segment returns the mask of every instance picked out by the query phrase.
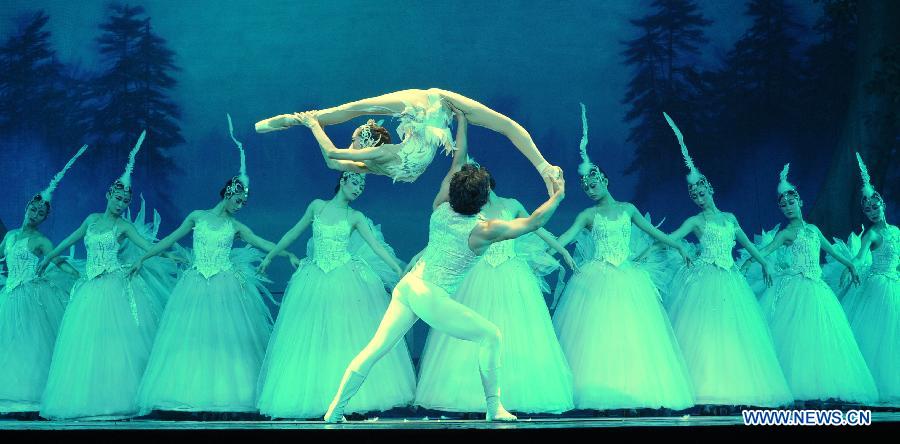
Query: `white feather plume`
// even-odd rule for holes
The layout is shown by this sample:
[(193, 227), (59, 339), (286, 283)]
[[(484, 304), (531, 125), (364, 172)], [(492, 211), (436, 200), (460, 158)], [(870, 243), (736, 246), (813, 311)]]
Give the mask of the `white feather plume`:
[(664, 117), (667, 122), (675, 134), (680, 146), (681, 152), (684, 159), (685, 163), (689, 170), (689, 173), (687, 177), (688, 182), (692, 184), (700, 180), (702, 175), (695, 165), (692, 158), (691, 158), (684, 142), (683, 135), (677, 126), (667, 113), (663, 112)]
[(578, 172), (581, 176), (585, 176), (589, 174), (591, 169), (595, 166), (590, 160), (586, 150), (588, 142), (588, 128), (586, 116), (586, 108), (584, 104), (580, 102), (581, 112), (581, 117), (583, 130), (579, 148), (582, 161), (578, 168)]
[(66, 164), (63, 169), (54, 176), (48, 186), (42, 191), (40, 193), (42, 200), (47, 201), (51, 200), (53, 191), (55, 190), (67, 171), (72, 167), (75, 162), (86, 150), (88, 146), (86, 143), (77, 152)]
[(249, 188), (249, 178), (246, 172), (246, 161), (245, 152), (242, 143), (237, 140), (234, 135), (234, 131), (233, 126), (232, 119), (229, 113), (226, 113), (227, 118), (228, 122), (229, 132), (230, 136), (238, 148), (240, 152), (240, 165), (239, 178), (245, 187), (245, 188)]
[(788, 182), (787, 178), (788, 176), (790, 163), (786, 163), (780, 173), (779, 178), (780, 178), (777, 190), (779, 196), (784, 193), (791, 190), (796, 190), (795, 186)]
[(862, 180), (862, 194), (866, 197), (870, 197), (875, 194), (875, 190), (871, 184), (871, 180), (866, 166), (858, 152), (856, 152), (856, 156), (858, 163)]
[(140, 149), (145, 138), (146, 134), (146, 129), (141, 133), (139, 138), (129, 155), (129, 159), (124, 172), (119, 180), (122, 184), (129, 188), (131, 187), (131, 176), (133, 169), (135, 161), (136, 155)]

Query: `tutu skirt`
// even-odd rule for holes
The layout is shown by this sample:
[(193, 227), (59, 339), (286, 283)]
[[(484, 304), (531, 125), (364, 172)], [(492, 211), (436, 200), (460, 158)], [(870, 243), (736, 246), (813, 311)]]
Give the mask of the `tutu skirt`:
[(60, 322), (64, 312), (64, 306), (68, 293), (46, 280), (36, 279), (22, 284), (9, 291), (0, 292), (0, 413), (31, 411), (38, 411), (45, 386)]
[(872, 274), (865, 279), (860, 286), (850, 290), (843, 299), (843, 306), (861, 352), (867, 363), (877, 386), (881, 403), (894, 406), (900, 406), (900, 280), (895, 276), (888, 276), (880, 274)]
[(774, 285), (765, 292), (760, 302), (768, 321), (780, 362), (794, 398), (798, 400), (826, 400), (830, 398), (866, 404), (877, 400), (877, 391), (875, 383), (856, 342), (845, 314), (833, 291), (825, 282), (794, 275), (779, 278)]
[(648, 273), (627, 262), (618, 267), (602, 261), (590, 261), (581, 267), (581, 272), (573, 276), (567, 284), (553, 321), (573, 372), (575, 382), (574, 393), (576, 409), (655, 408), (685, 409), (693, 405), (693, 389), (686, 365), (661, 302), (659, 294)]
[[(322, 418), (337, 390), (342, 376), (349, 363), (371, 340), (387, 308), (390, 299), (381, 280), (365, 262), (355, 259), (326, 273), (310, 260), (305, 260), (291, 278), (267, 350), (258, 385), (258, 408), (263, 415), (279, 418)], [(382, 411), (409, 404), (414, 396), (415, 378), (411, 359), (404, 340), (373, 366), (360, 390), (348, 403), (346, 412)]]
[(695, 262), (694, 266), (684, 269), (676, 275), (670, 290), (669, 313), (670, 319), (693, 381), (696, 404), (735, 405), (748, 405), (770, 407), (792, 404), (793, 398), (779, 363), (772, 337), (756, 297), (742, 275), (734, 268), (728, 270), (702, 262)]
[(243, 282), (235, 272), (227, 270), (206, 278), (196, 270), (188, 270), (177, 283), (166, 307), (139, 392), (138, 401), (142, 415), (154, 410), (221, 412), (256, 412), (255, 386), (271, 329), (270, 314), (258, 290), (253, 286)]
[(163, 306), (158, 295), (150, 289), (139, 275), (128, 280), (123, 271), (114, 271), (76, 284), (60, 325), (40, 412), (41, 416), (50, 419), (117, 419), (135, 416), (138, 412), (136, 397), (138, 388), (145, 369)]
[[(452, 297), (482, 315), (498, 327), (502, 335), (502, 402), (509, 411), (559, 413), (573, 409), (572, 388), (572, 375), (556, 336), (538, 280), (525, 260), (513, 257), (495, 267), (484, 260), (475, 265)], [(430, 331), (422, 357), (415, 403), (423, 407), (447, 411), (480, 412), (486, 408), (485, 398), (479, 371), (479, 346), (475, 343), (454, 338), (435, 330)]]

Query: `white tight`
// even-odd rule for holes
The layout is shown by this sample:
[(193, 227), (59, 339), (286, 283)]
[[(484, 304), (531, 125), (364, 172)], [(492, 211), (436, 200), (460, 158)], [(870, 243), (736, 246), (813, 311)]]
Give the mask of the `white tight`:
[(482, 370), (491, 370), (500, 366), (501, 336), (499, 329), (495, 325), (473, 310), (451, 299), (443, 289), (433, 284), (423, 281), (419, 277), (408, 274), (397, 285), (392, 294), (392, 299), (374, 336), (366, 346), (350, 363), (348, 369), (365, 375), (378, 360), (390, 351), (414, 324), (420, 318), (436, 330), (454, 337), (479, 343), (479, 365)]

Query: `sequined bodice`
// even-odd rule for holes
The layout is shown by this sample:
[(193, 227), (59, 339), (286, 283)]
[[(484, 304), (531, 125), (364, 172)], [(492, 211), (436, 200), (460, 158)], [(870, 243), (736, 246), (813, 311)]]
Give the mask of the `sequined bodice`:
[(86, 249), (86, 261), (85, 270), (87, 279), (92, 279), (104, 273), (119, 270), (121, 267), (118, 257), (119, 245), (118, 240), (119, 236), (118, 227), (115, 223), (112, 228), (100, 233), (93, 231), (94, 223), (86, 231), (84, 241)]
[(889, 226), (884, 232), (881, 245), (872, 252), (872, 265), (870, 269), (870, 273), (875, 274), (882, 274), (892, 276), (897, 276), (897, 268), (900, 261), (900, 228), (893, 226)]
[(735, 227), (729, 220), (723, 224), (713, 223), (706, 221), (703, 232), (700, 238), (700, 248), (701, 252), (698, 259), (703, 262), (714, 265), (724, 269), (731, 269), (734, 265), (734, 260), (732, 255), (732, 251), (735, 245)]
[(382, 170), (396, 181), (413, 182), (420, 176), (432, 161), (439, 146), (443, 145), (446, 154), (455, 149), (455, 144), (449, 129), (452, 114), (439, 95), (430, 93), (427, 98), (427, 104), (407, 104), (404, 110), (395, 116), (401, 121), (396, 130), (402, 139), (401, 147), (397, 154), (399, 161), (384, 165)]
[(23, 283), (30, 281), (36, 278), (36, 268), (39, 261), (38, 257), (31, 252), (28, 247), (29, 238), (23, 235), (22, 238), (7, 244), (5, 253), (8, 270), (7, 281), (4, 290), (10, 291)]
[(328, 272), (345, 264), (351, 260), (351, 256), (348, 249), (352, 227), (345, 218), (334, 224), (324, 224), (316, 214), (313, 220), (312, 228), (313, 230), (313, 261), (323, 272)]
[(216, 228), (212, 228), (207, 220), (200, 220), (194, 225), (193, 242), (193, 251), (194, 257), (193, 268), (200, 272), (207, 279), (220, 272), (231, 269), (232, 265), (230, 257), (234, 236), (236, 231), (232, 222), (228, 220)]
[[(510, 239), (491, 244), (483, 255), (483, 260), (492, 266), (496, 267), (502, 264), (511, 258), (516, 257), (515, 246), (515, 239)], [(511, 213), (504, 208), (501, 212), (499, 219), (506, 220), (512, 220), (513, 218)]]
[(808, 278), (816, 280), (820, 279), (822, 274), (820, 263), (820, 240), (815, 231), (807, 226), (804, 226), (798, 230), (796, 237), (788, 250), (790, 254), (789, 274), (799, 274)]
[(444, 203), (432, 213), (429, 226), (429, 239), (425, 251), (416, 266), (423, 280), (433, 283), (441, 287), (450, 294), (453, 294), (466, 273), (472, 268), (479, 258), (469, 247), (468, 240), (473, 229), (480, 220), (478, 216), (467, 216), (459, 214), (453, 211), (448, 203)]
[(594, 260), (606, 262), (615, 266), (618, 266), (628, 260), (630, 250), (631, 228), (631, 222), (627, 212), (622, 212), (618, 218), (610, 219), (597, 212), (594, 217), (592, 225), (591, 234), (594, 245)]

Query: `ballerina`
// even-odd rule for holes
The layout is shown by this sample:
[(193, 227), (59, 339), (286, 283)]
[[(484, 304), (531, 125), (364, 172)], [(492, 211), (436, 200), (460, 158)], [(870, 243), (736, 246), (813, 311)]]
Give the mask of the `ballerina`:
[(484, 169), (465, 164), (465, 157), (456, 155), (442, 186), (447, 191), (434, 201), (438, 204), (432, 214), (429, 229), (429, 244), (411, 272), (405, 275), (392, 292), (392, 299), (378, 329), (370, 342), (349, 364), (324, 419), (329, 422), (344, 421), (343, 413), (349, 401), (359, 389), (373, 365), (395, 345), (420, 317), (434, 328), (460, 338), (479, 343), (479, 366), (486, 403), (486, 420), (513, 421), (517, 418), (505, 410), (500, 401), (499, 367), (502, 342), (500, 332), (495, 325), (474, 311), (450, 298), (465, 275), (492, 243), (514, 238), (534, 231), (543, 226), (555, 211), (564, 196), (564, 180), (554, 179), (554, 194), (528, 218), (518, 218), (511, 221), (485, 220), (476, 216), (488, 199), (489, 179)]
[[(395, 181), (414, 182), (431, 163), (438, 148), (443, 145), (445, 155), (456, 149), (448, 127), (454, 110), (464, 113), (470, 123), (490, 129), (507, 137), (514, 145), (535, 167), (543, 179), (549, 195), (553, 193), (552, 178), (561, 178), (562, 170), (546, 161), (529, 134), (523, 127), (508, 117), (491, 109), (476, 101), (450, 91), (433, 88), (427, 90), (409, 89), (356, 101), (328, 109), (275, 116), (256, 123), (256, 131), (262, 133), (285, 129), (298, 123), (309, 127), (318, 141), (327, 166), (336, 170), (389, 176)], [(363, 115), (393, 115), (401, 120), (397, 130), (402, 139), (399, 144), (391, 144), (390, 134), (382, 127), (371, 121), (354, 132), (352, 145), (346, 149), (337, 149), (321, 127), (344, 122)], [(367, 139), (375, 143), (359, 143)]]
[(878, 389), (880, 403), (895, 406), (900, 405), (900, 322), (900, 237), (900, 229), (895, 225), (888, 224), (885, 217), (885, 204), (883, 198), (871, 185), (869, 175), (861, 156), (856, 153), (863, 183), (861, 205), (865, 214), (872, 224), (863, 234), (859, 251), (853, 262), (860, 264), (871, 250), (871, 265), (865, 273), (861, 285), (848, 291), (843, 300), (843, 306), (860, 349), (871, 371)]
[[(573, 259), (548, 231), (541, 228), (532, 234), (492, 244), (462, 282), (452, 298), (483, 316), (498, 327), (504, 336), (501, 355), (507, 372), (504, 381), (504, 406), (512, 411), (559, 413), (572, 409), (572, 378), (570, 370), (556, 336), (542, 291), (549, 290), (529, 264), (534, 261), (544, 276), (560, 266), (544, 249), (548, 245), (561, 254), (570, 267), (575, 268)], [(470, 342), (459, 340), (437, 330), (431, 330), (421, 357), (415, 404), (427, 408), (449, 411), (467, 412), (484, 410), (486, 406), (478, 373), (478, 347)], [(488, 200), (480, 214), (488, 219), (509, 220), (528, 217), (528, 213), (517, 199), (499, 197), (494, 191), (495, 182), (488, 172), (490, 185)], [(468, 149), (466, 140), (467, 120), (464, 114), (457, 112), (457, 157), (466, 158)]]
[[(146, 260), (168, 249), (193, 230), (193, 265), (181, 277), (172, 292), (165, 310), (138, 394), (138, 402), (142, 415), (157, 410), (197, 412), (256, 412), (256, 384), (272, 326), (271, 314), (260, 293), (271, 296), (255, 276), (255, 270), (249, 262), (261, 259), (261, 253), (248, 249), (233, 250), (232, 244), (236, 237), (261, 250), (271, 251), (276, 245), (260, 237), (233, 216), (248, 202), (249, 186), (243, 145), (234, 138), (231, 119), (228, 115), (230, 134), (240, 152), (241, 166), (239, 175), (232, 177), (220, 192), (221, 199), (212, 209), (192, 211), (178, 228), (148, 251), (132, 266), (131, 273), (135, 273)], [(291, 253), (284, 253), (294, 263), (300, 262)]]
[(631, 203), (614, 200), (608, 189), (608, 177), (587, 155), (587, 120), (582, 103), (583, 135), (580, 148), (583, 161), (579, 168), (583, 191), (597, 204), (580, 212), (570, 228), (560, 236), (559, 242), (566, 246), (585, 228), (589, 229), (594, 253), (566, 285), (553, 319), (554, 324), (574, 375), (574, 402), (577, 409), (657, 408), (684, 409), (693, 405), (692, 385), (686, 365), (661, 302), (659, 292), (647, 272), (631, 261), (630, 243), (633, 224), (653, 238), (675, 249), (689, 262), (685, 249), (649, 223)]
[[(67, 171), (88, 148), (85, 144), (53, 178), (49, 185), (28, 202), (23, 223), (20, 229), (7, 232), (0, 243), (0, 252), (5, 257), (9, 270), (8, 277), (0, 293), (0, 413), (17, 412), (37, 412), (45, 385), (58, 329), (68, 296), (66, 283), (37, 277), (36, 270), (40, 257), (53, 250), (53, 243), (39, 231), (39, 227), (50, 214), (52, 194)], [(80, 273), (63, 259), (58, 257), (52, 261), (59, 269), (77, 279)]]
[(846, 266), (857, 284), (859, 279), (856, 269), (849, 259), (836, 252), (817, 227), (804, 221), (802, 213), (802, 200), (796, 189), (787, 179), (790, 164), (786, 164), (781, 173), (778, 188), (778, 204), (789, 222), (785, 229), (778, 232), (772, 241), (758, 251), (763, 258), (785, 245), (787, 268), (763, 294), (760, 303), (767, 317), (780, 361), (795, 400), (823, 400), (834, 399), (865, 404), (877, 400), (877, 389), (857, 344), (842, 308), (831, 288), (823, 281), (819, 258), (821, 249)]
[(49, 419), (119, 419), (137, 415), (136, 393), (149, 355), (168, 288), (150, 286), (142, 275), (128, 276), (119, 258), (119, 243), (124, 237), (146, 251), (153, 245), (141, 236), (133, 224), (121, 217), (132, 198), (131, 174), (136, 156), (147, 132), (143, 132), (132, 150), (124, 173), (108, 188), (106, 212), (90, 214), (78, 229), (47, 254), (38, 266), (38, 274), (64, 250), (83, 237), (87, 252), (86, 269), (83, 277), (72, 290), (71, 297), (60, 325), (39, 415)]
[(668, 313), (693, 381), (696, 404), (717, 405), (747, 405), (771, 407), (789, 404), (793, 399), (776, 354), (772, 337), (756, 298), (748, 283), (735, 266), (732, 252), (736, 239), (761, 266), (766, 284), (771, 285), (771, 267), (747, 237), (733, 214), (719, 210), (713, 199), (714, 188), (695, 166), (684, 144), (682, 135), (669, 116), (664, 115), (677, 137), (685, 161), (690, 171), (687, 177), (689, 195), (702, 212), (687, 219), (670, 237), (679, 241), (692, 232), (699, 240), (699, 255), (691, 267), (682, 269), (673, 280), (670, 290)]
[[(329, 200), (314, 199), (294, 227), (286, 233), (258, 267), (263, 274), (274, 256), (289, 246), (311, 225), (313, 234), (310, 247), (311, 252), (290, 279), (260, 375), (258, 408), (263, 415), (279, 418), (304, 418), (321, 417), (325, 412), (340, 381), (340, 373), (372, 336), (388, 306), (389, 296), (385, 289), (396, 284), (402, 271), (402, 266), (371, 221), (362, 213), (349, 207), (364, 192), (365, 176), (357, 173), (342, 172), (334, 197)], [(409, 404), (414, 395), (415, 377), (411, 358), (405, 343), (401, 342), (369, 372), (369, 382), (345, 408), (351, 412), (381, 411)], [(360, 236), (364, 245), (352, 252)]]

